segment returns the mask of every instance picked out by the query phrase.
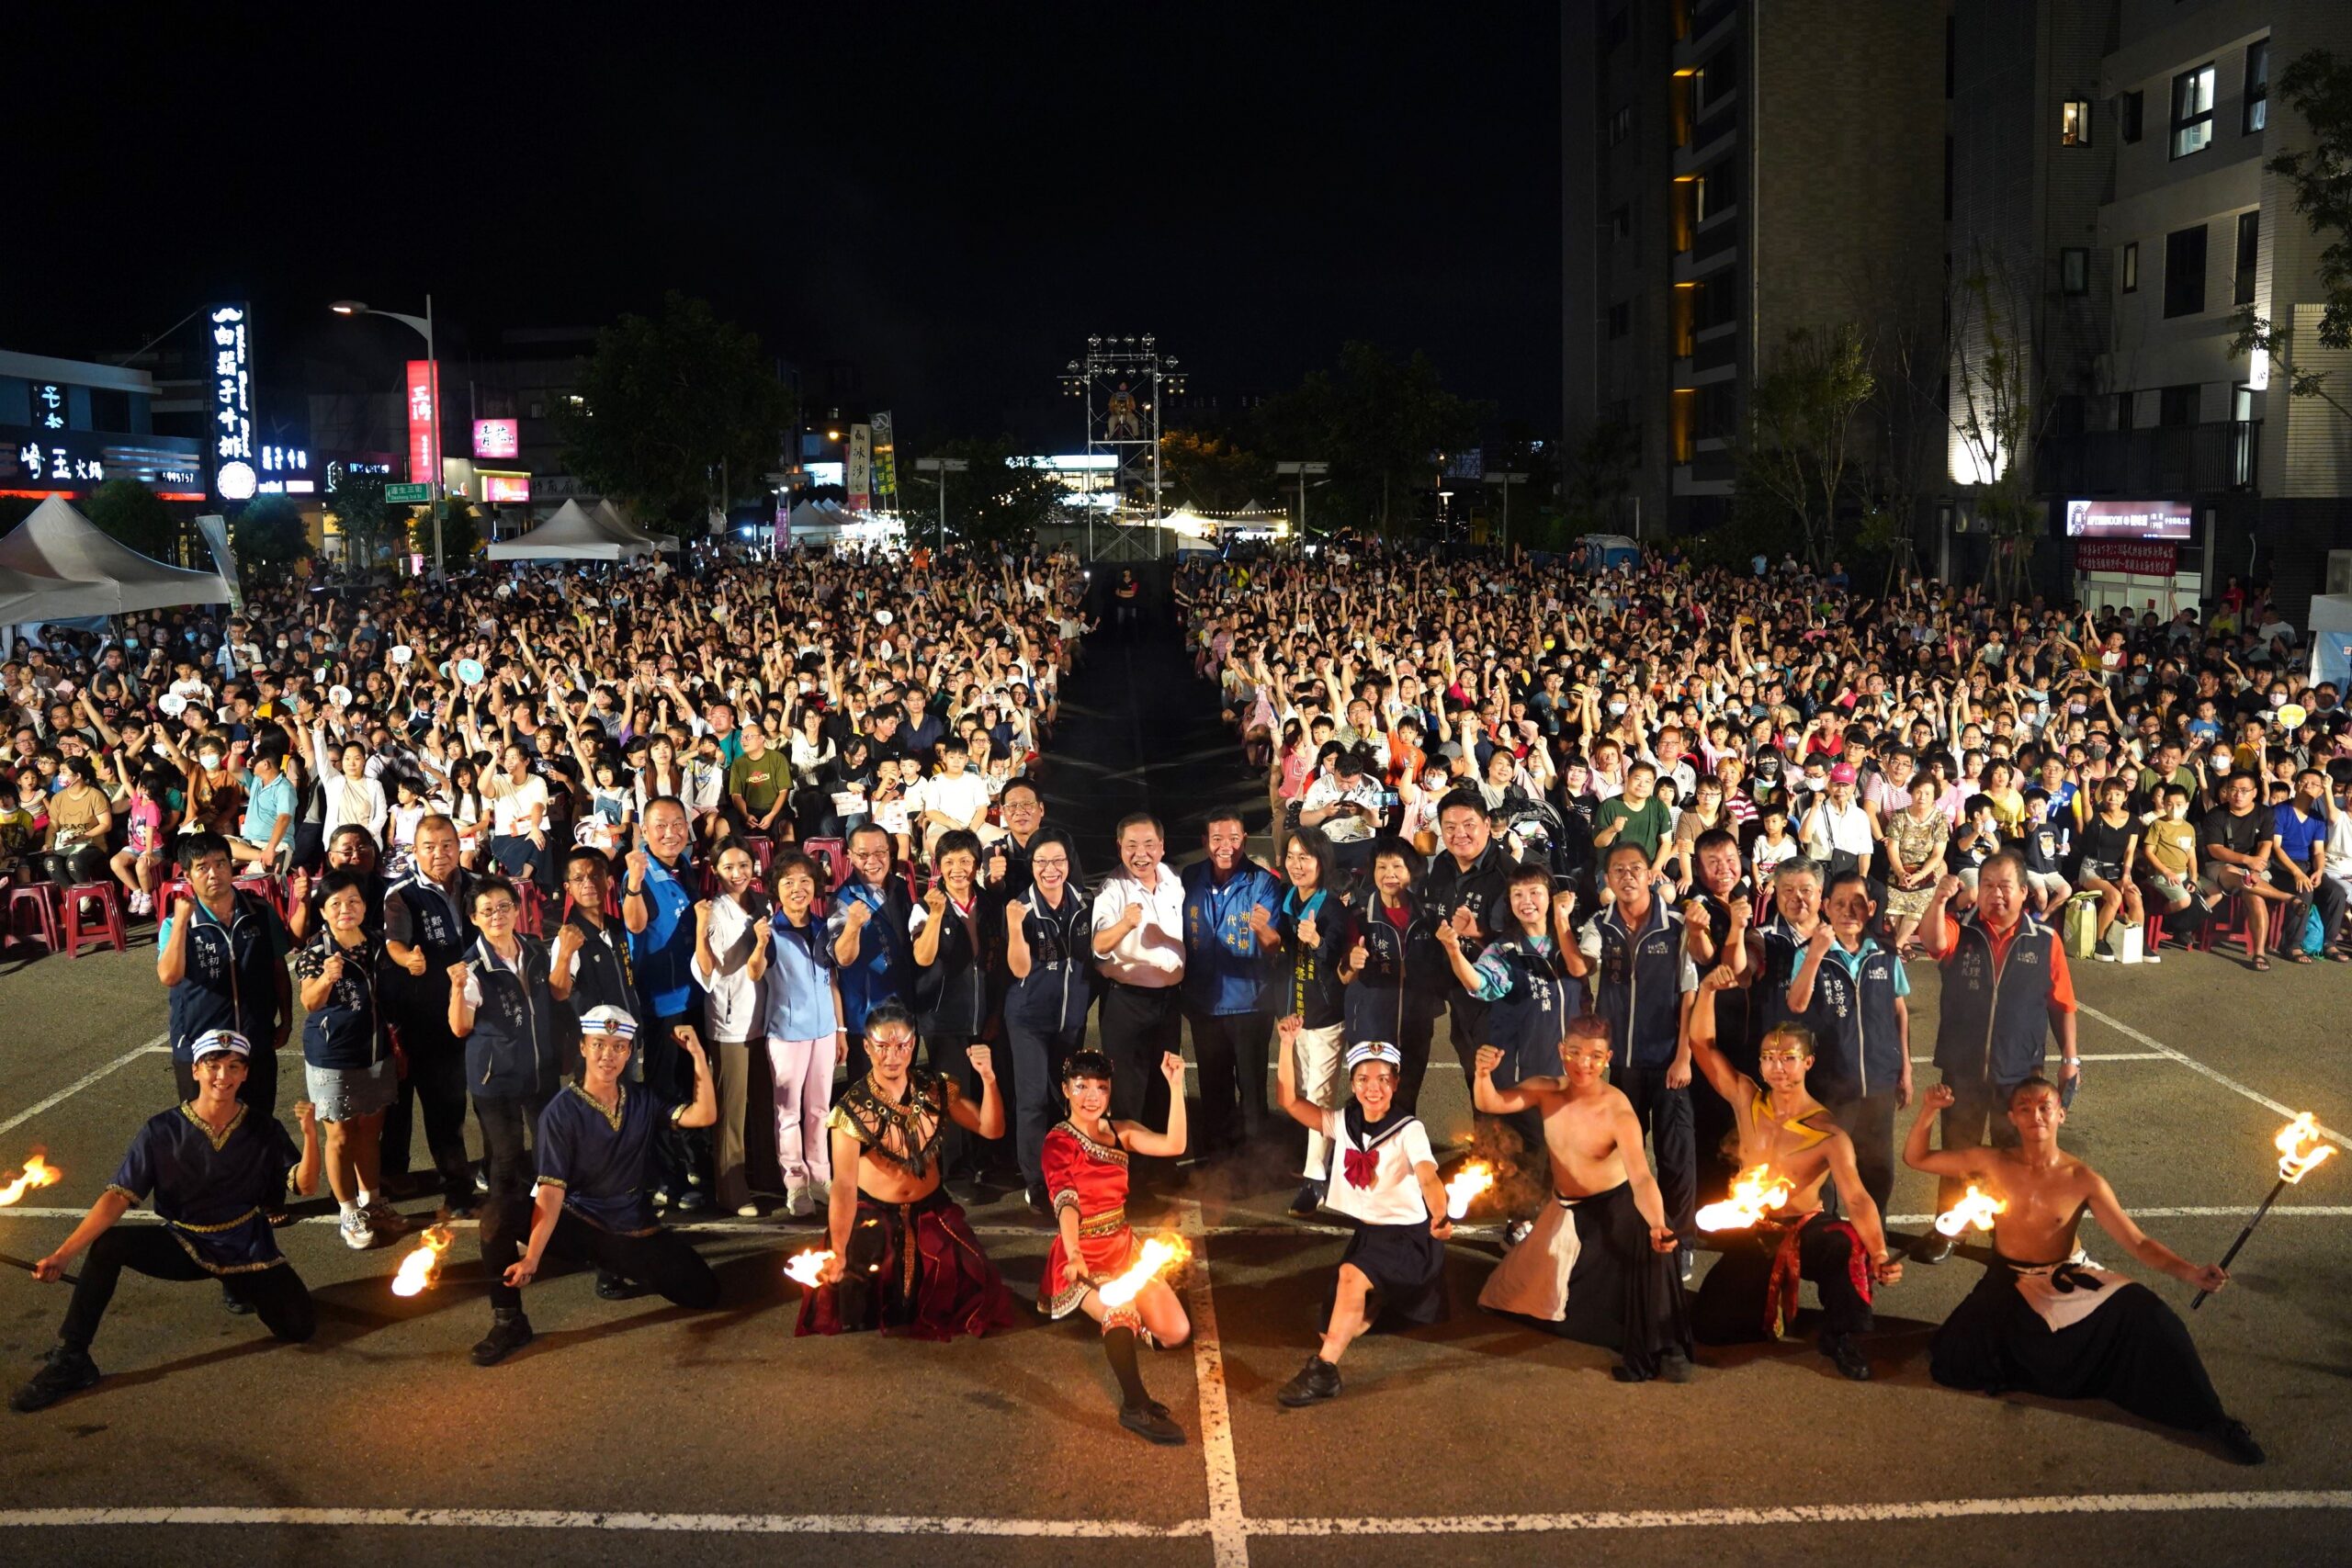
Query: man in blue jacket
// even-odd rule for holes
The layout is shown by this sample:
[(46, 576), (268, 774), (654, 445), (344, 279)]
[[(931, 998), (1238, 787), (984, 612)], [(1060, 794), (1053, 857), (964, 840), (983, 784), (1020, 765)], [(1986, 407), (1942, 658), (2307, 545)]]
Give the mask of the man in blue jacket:
[(1875, 909), (1859, 870), (1833, 874), (1824, 905), (1826, 917), (1808, 937), (1785, 995), (1789, 1015), (1813, 1032), (1817, 1058), (1806, 1079), (1807, 1089), (1852, 1140), (1860, 1179), (1882, 1213), (1886, 1213), (1894, 1173), (1894, 1116), (1912, 1100), (1906, 974), (1901, 959), (1865, 934)]
[(1218, 810), (1204, 826), (1205, 858), (1182, 871), (1185, 960), (1182, 1001), (1191, 1028), (1201, 1105), (1196, 1151), (1206, 1156), (1240, 1147), (1258, 1134), (1268, 1121), (1266, 1080), (1272, 1019), (1260, 996), (1265, 956), (1250, 918), (1255, 908), (1268, 920), (1280, 907), (1282, 889), (1272, 873), (1246, 854), (1246, 832), (1238, 812)]
[[(701, 997), (692, 976), (696, 928), (691, 913), (696, 899), (686, 810), (677, 798), (663, 795), (649, 803), (643, 819), (644, 847), (627, 855), (621, 909), (642, 1010), (643, 1075), (648, 1089), (667, 1100), (682, 1103), (693, 1096), (692, 1065), (675, 1041), (678, 1027), (698, 1027), (702, 1018)], [(663, 1183), (655, 1201), (673, 1201), (685, 1212), (706, 1208), (708, 1201), (703, 1168), (709, 1141), (699, 1134), (690, 1140), (675, 1124), (657, 1129), (656, 1155)]]

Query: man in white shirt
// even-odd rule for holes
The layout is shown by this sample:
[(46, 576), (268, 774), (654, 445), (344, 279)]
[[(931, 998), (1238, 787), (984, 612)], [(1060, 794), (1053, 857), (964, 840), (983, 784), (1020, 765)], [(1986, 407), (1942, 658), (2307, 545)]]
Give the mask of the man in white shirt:
[[(1162, 864), (1165, 837), (1159, 821), (1148, 813), (1136, 813), (1120, 821), (1117, 832), (1121, 869), (1105, 879), (1094, 900), (1092, 924), (1095, 962), (1105, 978), (1099, 1020), (1101, 1041), (1118, 1070), (1113, 1085), (1112, 1119), (1165, 1126), (1168, 1087), (1158, 1067), (1165, 1054), (1182, 1054), (1179, 988), (1185, 967), (1183, 892), (1177, 875)], [(1140, 1176), (1144, 1161), (1137, 1159), (1131, 1168)]]

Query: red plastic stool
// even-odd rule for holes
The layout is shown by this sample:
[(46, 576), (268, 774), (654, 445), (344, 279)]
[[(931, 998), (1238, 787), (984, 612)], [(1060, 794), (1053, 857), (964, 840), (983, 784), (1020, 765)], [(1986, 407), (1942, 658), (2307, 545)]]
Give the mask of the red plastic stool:
[(545, 896), (535, 883), (526, 878), (515, 884), (518, 898), (516, 931), (538, 939), (545, 935)]
[[(37, 935), (44, 946), (53, 953), (60, 946), (56, 886), (46, 883), (19, 885), (9, 890), (7, 907), (7, 928), (10, 934), (21, 940)], [(31, 929), (20, 922), (19, 907), (29, 903)]]
[[(63, 950), (68, 957), (78, 957), (82, 947), (110, 944), (116, 952), (127, 952), (128, 948), (117, 886), (111, 882), (75, 885), (64, 890), (62, 898)], [(85, 928), (80, 911), (85, 899), (96, 899), (101, 906), (101, 917)]]
[(827, 888), (837, 888), (842, 886), (848, 869), (844, 840), (839, 838), (825, 837), (807, 839), (801, 845), (803, 852), (824, 869)]

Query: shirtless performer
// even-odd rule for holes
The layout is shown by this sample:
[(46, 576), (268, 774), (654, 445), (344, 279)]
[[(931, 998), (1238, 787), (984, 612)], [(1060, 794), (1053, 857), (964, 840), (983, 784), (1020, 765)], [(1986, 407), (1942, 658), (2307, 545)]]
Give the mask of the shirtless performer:
[(985, 1139), (1002, 1136), (1005, 1117), (988, 1048), (975, 1044), (966, 1052), (981, 1083), (982, 1099), (976, 1109), (948, 1079), (911, 1067), (916, 1036), (914, 1019), (904, 1006), (892, 1000), (876, 1006), (865, 1018), (865, 1045), (873, 1067), (845, 1090), (827, 1119), (836, 1178), (854, 1171), (855, 1180), (834, 1180), (829, 1208), (830, 1250), (819, 1288), (805, 1294), (796, 1332), (800, 1335), (865, 1330), (935, 1340), (1011, 1327), (1014, 1318), (1012, 1298), (971, 1232), (963, 1210), (942, 1190), (942, 1145), (949, 1122)]
[[(1748, 1239), (1735, 1235), (1702, 1283), (1690, 1313), (1695, 1337), (1703, 1344), (1733, 1343), (1783, 1336), (1794, 1319), (1800, 1280), (1815, 1282), (1824, 1312), (1817, 1347), (1849, 1380), (1869, 1381), (1871, 1368), (1854, 1340), (1871, 1327), (1872, 1286), (1896, 1282), (1902, 1264), (1889, 1256), (1879, 1212), (1860, 1181), (1851, 1141), (1805, 1088), (1804, 1075), (1815, 1058), (1811, 1035), (1800, 1025), (1782, 1023), (1766, 1032), (1758, 1052), (1763, 1086), (1735, 1069), (1715, 1046), (1713, 1006), (1693, 1007), (1690, 1047), (1695, 1064), (1735, 1111), (1742, 1168), (1761, 1165), (1793, 1184), (1786, 1204), (1756, 1225)], [(1822, 1189), (1831, 1179), (1849, 1218), (1830, 1219), (1823, 1213)], [(1737, 984), (1727, 965), (1713, 970), (1702, 982), (1702, 994)]]
[(2036, 1075), (2011, 1089), (2006, 1115), (2019, 1135), (2018, 1146), (1929, 1149), (1929, 1122), (1954, 1099), (1949, 1085), (1928, 1089), (1905, 1147), (1904, 1157), (1914, 1168), (1977, 1186), (2007, 1207), (1995, 1218), (1993, 1266), (1935, 1334), (1931, 1348), (1931, 1375), (1943, 1385), (1997, 1393), (2012, 1390), (2064, 1399), (2104, 1398), (2143, 1418), (2206, 1436), (2236, 1463), (2259, 1464), (2267, 1457), (2246, 1427), (2224, 1412), (2182, 1319), (2149, 1288), (2090, 1264), (2075, 1235), (2086, 1211), (2126, 1253), (2199, 1291), (2219, 1291), (2229, 1280), (2220, 1266), (2192, 1264), (2141, 1231), (2095, 1169), (2058, 1148), (2057, 1130), (2068, 1119), (2057, 1086)]
[(1526, 1077), (1510, 1089), (1496, 1089), (1492, 1077), (1504, 1055), (1497, 1046), (1480, 1046), (1475, 1062), (1474, 1103), (1478, 1111), (1502, 1116), (1532, 1109), (1541, 1116), (1554, 1195), (1529, 1235), (1507, 1252), (1479, 1294), (1482, 1308), (1532, 1319), (1558, 1335), (1619, 1351), (1623, 1360), (1611, 1373), (1619, 1382), (1688, 1382), (1690, 1372), (1690, 1333), (1673, 1259), (1679, 1241), (1666, 1219), (1660, 1191), (1643, 1154), (1643, 1132), (1626, 1096), (1606, 1081), (1611, 1054), (1607, 1021), (1588, 1014), (1569, 1021), (1559, 1051), (1566, 1070), (1561, 1077)]

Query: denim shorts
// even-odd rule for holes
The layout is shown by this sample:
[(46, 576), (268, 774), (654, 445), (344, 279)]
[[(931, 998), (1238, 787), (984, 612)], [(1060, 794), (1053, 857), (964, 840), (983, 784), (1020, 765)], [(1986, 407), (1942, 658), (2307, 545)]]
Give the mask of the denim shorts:
[(394, 1062), (390, 1056), (370, 1067), (336, 1068), (305, 1065), (307, 1092), (322, 1122), (338, 1122), (371, 1116), (390, 1109), (397, 1096), (397, 1080)]

